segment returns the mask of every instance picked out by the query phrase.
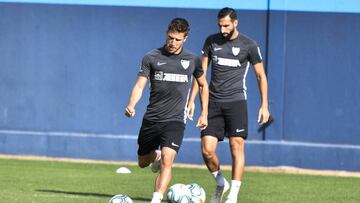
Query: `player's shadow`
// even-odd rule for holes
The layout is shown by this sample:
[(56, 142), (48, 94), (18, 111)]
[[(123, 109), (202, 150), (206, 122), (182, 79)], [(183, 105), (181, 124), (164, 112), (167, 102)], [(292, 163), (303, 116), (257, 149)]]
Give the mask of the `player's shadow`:
[(95, 193), (81, 192), (65, 191), (60, 190), (56, 190), (40, 189), (35, 190), (38, 192), (50, 193), (65, 194), (71, 195), (86, 196), (102, 197), (106, 197), (110, 198), (114, 195), (110, 194)]
[[(101, 197), (105, 197), (110, 198), (114, 196), (116, 194), (109, 194), (97, 193), (79, 192), (66, 191), (58, 190), (39, 189), (38, 189), (35, 191), (40, 192), (49, 193), (64, 194), (71, 195), (86, 196)], [(152, 200), (148, 198), (136, 197), (131, 197), (131, 198), (134, 202), (141, 201), (148, 202)]]

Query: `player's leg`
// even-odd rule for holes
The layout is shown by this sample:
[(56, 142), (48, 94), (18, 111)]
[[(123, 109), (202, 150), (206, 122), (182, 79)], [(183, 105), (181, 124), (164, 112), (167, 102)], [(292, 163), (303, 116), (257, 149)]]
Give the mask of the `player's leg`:
[(164, 195), (171, 180), (172, 174), (172, 169), (174, 160), (177, 152), (176, 151), (172, 149), (167, 147), (163, 147), (161, 153), (161, 168), (160, 173), (157, 177), (155, 181), (155, 186), (154, 191), (161, 194), (159, 197), (163, 196)]
[(159, 123), (143, 120), (140, 130), (137, 142), (139, 147), (138, 148), (138, 163), (139, 167), (143, 168), (148, 166), (156, 160), (156, 158), (160, 155), (158, 151), (156, 151), (160, 143), (159, 138), (159, 132), (157, 132), (157, 126), (160, 125)]
[(206, 135), (201, 137), (201, 146), (202, 156), (205, 163), (209, 171), (212, 172), (218, 171), (220, 168), (220, 164), (218, 158), (216, 154), (216, 150), (218, 142), (218, 138), (213, 136)]
[(156, 152), (158, 151), (152, 150), (149, 154), (143, 155), (138, 155), (138, 166), (141, 168), (147, 167), (148, 166), (156, 160), (157, 160), (158, 157), (160, 157), (160, 153)]
[(216, 154), (216, 150), (218, 142), (224, 140), (225, 127), (225, 123), (223, 117), (222, 118), (221, 105), (216, 102), (209, 102), (208, 111), (208, 127), (201, 131), (201, 150), (204, 161), (209, 171), (212, 172), (218, 171), (220, 168), (220, 164)]
[(229, 143), (231, 152), (232, 160), (232, 179), (235, 180), (241, 181), (241, 180), (245, 165), (244, 146), (245, 141), (244, 140), (242, 137), (230, 137), (229, 139)]
[(245, 165), (244, 146), (244, 139), (241, 137), (230, 137), (229, 139), (229, 143), (231, 151), (232, 161), (232, 178), (230, 191), (227, 197), (226, 203), (236, 203), (237, 201), (239, 190), (240, 190), (241, 182), (242, 177)]
[(216, 187), (213, 194), (211, 199), (211, 203), (220, 203), (223, 195), (228, 189), (229, 185), (222, 173), (222, 172), (220, 168), (220, 163), (216, 154), (216, 150), (218, 141), (218, 138), (211, 136), (202, 136), (201, 142), (202, 150), (202, 155), (205, 163), (208, 169), (214, 178), (216, 182)]
[(208, 127), (201, 132), (201, 148), (203, 159), (208, 169), (214, 178), (216, 182), (216, 187), (212, 196), (211, 202), (216, 203), (220, 203), (223, 195), (228, 189), (228, 183), (222, 174), (220, 163), (216, 154), (216, 150), (218, 142), (224, 140), (224, 129), (225, 125), (220, 108), (221, 108), (221, 104), (214, 102), (209, 102)]
[(185, 128), (185, 124), (181, 122), (166, 122), (161, 128), (160, 138), (161, 152), (161, 166), (160, 173), (157, 177), (155, 181), (155, 186), (153, 196), (151, 203), (160, 203), (164, 195), (171, 180), (173, 163), (176, 155), (182, 143)]
[(232, 159), (232, 178), (230, 191), (227, 197), (226, 203), (236, 203), (241, 184), (241, 180), (243, 173), (245, 165), (244, 144), (247, 137), (248, 126), (247, 119), (247, 108), (246, 101), (241, 101), (237, 102), (233, 102), (229, 103), (224, 106), (226, 129), (228, 135), (229, 133), (229, 142)]

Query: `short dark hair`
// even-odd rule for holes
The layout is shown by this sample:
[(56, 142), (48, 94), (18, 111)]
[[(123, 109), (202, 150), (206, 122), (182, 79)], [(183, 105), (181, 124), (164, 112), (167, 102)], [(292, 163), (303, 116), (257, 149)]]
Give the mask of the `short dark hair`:
[(174, 18), (170, 23), (168, 26), (168, 28), (167, 32), (176, 32), (185, 33), (185, 35), (186, 37), (190, 29), (189, 25), (186, 19), (182, 18)]
[(230, 17), (232, 21), (237, 20), (237, 16), (236, 12), (233, 8), (225, 7), (226, 8), (222, 8), (219, 12), (218, 15), (218, 19), (225, 18), (227, 16), (229, 16)]

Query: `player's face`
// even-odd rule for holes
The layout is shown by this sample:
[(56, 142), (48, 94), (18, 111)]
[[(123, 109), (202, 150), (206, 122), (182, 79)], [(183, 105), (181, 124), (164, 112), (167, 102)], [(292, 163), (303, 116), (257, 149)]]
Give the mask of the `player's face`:
[(166, 44), (166, 49), (169, 53), (174, 54), (179, 54), (181, 51), (184, 43), (185, 43), (187, 36), (185, 36), (185, 33), (175, 32), (169, 32), (167, 33)]
[(218, 20), (218, 25), (220, 29), (220, 31), (224, 38), (229, 39), (233, 36), (234, 33), (236, 28), (237, 28), (237, 20), (232, 21), (230, 17), (228, 16), (225, 17)]

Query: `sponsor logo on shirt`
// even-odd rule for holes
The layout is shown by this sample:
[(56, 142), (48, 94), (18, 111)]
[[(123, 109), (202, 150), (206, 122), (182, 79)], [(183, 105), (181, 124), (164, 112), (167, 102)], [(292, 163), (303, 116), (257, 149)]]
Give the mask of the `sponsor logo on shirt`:
[(156, 71), (154, 75), (154, 79), (157, 80), (162, 80), (163, 78), (163, 72), (161, 71)]
[(214, 47), (214, 51), (218, 51), (223, 49), (220, 47)]
[(240, 61), (237, 59), (231, 59), (219, 57), (213, 57), (214, 62), (218, 64), (219, 65), (225, 66), (236, 67), (241, 67)]
[(162, 71), (155, 71), (154, 78), (156, 80), (164, 81), (175, 82), (188, 82), (188, 76), (183, 74), (166, 73), (165, 73)]

